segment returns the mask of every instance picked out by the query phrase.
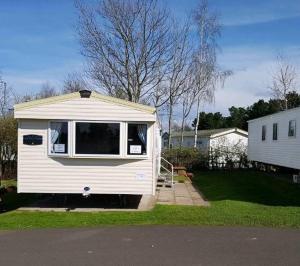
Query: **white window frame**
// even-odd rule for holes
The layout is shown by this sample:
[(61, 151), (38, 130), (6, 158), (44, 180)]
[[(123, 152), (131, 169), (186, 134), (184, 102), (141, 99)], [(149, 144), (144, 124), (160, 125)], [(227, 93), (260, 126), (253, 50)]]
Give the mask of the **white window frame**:
[[(51, 157), (70, 157), (71, 152), (71, 148), (72, 144), (71, 137), (72, 132), (71, 129), (71, 122), (68, 120), (52, 120), (48, 121), (48, 132), (47, 136), (48, 138), (47, 143), (48, 147), (47, 148), (48, 152), (48, 156)], [(68, 127), (68, 149), (67, 153), (52, 153), (51, 150), (51, 144), (52, 146), (51, 139), (51, 123), (55, 122), (53, 123), (58, 122), (67, 123)]]
[[(117, 159), (118, 158), (122, 158), (124, 153), (123, 145), (124, 139), (123, 140), (124, 133), (123, 135), (124, 129), (124, 124), (123, 122), (113, 121), (102, 121), (104, 120), (98, 121), (76, 120), (73, 120), (75, 121), (72, 121), (73, 136), (72, 143), (73, 150), (72, 155), (74, 158), (113, 158)], [(76, 151), (76, 123), (88, 123), (107, 124), (119, 124), (120, 128), (119, 145), (119, 154), (77, 154)]]
[[(140, 121), (141, 122), (133, 121), (127, 121), (125, 124), (125, 135), (124, 133), (125, 139), (125, 147), (124, 158), (137, 159), (148, 159), (149, 157), (150, 151), (149, 153), (151, 132), (150, 129), (151, 127), (148, 122), (144, 122)], [(134, 154), (128, 154), (128, 124), (146, 124), (147, 126), (147, 137), (146, 150), (146, 154), (138, 155), (139, 154), (132, 155)]]

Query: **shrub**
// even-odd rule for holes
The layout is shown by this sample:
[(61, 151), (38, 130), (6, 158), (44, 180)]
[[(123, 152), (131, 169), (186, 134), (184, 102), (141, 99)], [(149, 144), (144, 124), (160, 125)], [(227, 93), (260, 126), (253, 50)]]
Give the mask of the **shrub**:
[(228, 169), (237, 168), (245, 168), (249, 166), (246, 151), (243, 149), (238, 148), (234, 146), (235, 147), (217, 148), (211, 149), (210, 152), (200, 151), (199, 149), (189, 148), (174, 148), (169, 150), (167, 149), (162, 151), (162, 156), (175, 166), (183, 166), (190, 170), (194, 170), (212, 168), (230, 168)]
[(183, 166), (190, 170), (195, 167), (199, 168), (201, 166), (207, 166), (208, 160), (208, 155), (205, 153), (201, 152), (197, 149), (191, 148), (173, 148), (175, 149), (165, 150), (162, 152), (162, 156), (175, 166)]

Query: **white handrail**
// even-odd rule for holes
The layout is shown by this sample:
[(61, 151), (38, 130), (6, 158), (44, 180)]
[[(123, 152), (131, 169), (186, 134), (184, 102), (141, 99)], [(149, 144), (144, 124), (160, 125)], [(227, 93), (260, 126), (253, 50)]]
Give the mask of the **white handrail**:
[(162, 165), (161, 166), (164, 170), (170, 174), (172, 174), (172, 172), (167, 168)]
[(173, 188), (174, 179), (173, 181), (174, 177), (174, 168), (173, 164), (172, 164), (164, 158), (162, 157), (160, 157), (160, 159), (167, 163), (169, 166), (170, 164), (171, 170), (171, 171), (167, 169), (167, 168), (162, 165), (161, 166), (162, 168), (171, 174), (171, 184)]

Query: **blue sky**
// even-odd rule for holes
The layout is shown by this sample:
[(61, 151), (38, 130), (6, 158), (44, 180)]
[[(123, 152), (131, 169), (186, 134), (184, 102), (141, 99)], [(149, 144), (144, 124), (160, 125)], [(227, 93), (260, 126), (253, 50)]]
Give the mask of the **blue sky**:
[[(274, 68), (275, 57), (278, 52), (285, 54), (296, 65), (300, 66), (300, 0), (267, 0), (263, 1), (253, 0), (213, 0), (210, 5), (219, 12), (223, 27), (222, 36), (219, 40), (221, 51), (219, 55), (219, 63), (222, 68), (234, 70), (234, 74), (226, 83), (224, 88), (217, 90), (215, 104), (210, 106), (203, 106), (206, 110), (226, 112), (227, 108), (233, 105), (246, 106), (261, 98), (266, 98), (270, 97), (267, 87), (270, 80), (270, 75)], [(0, 0), (0, 70), (3, 78), (19, 93), (29, 93), (37, 91), (43, 83), (48, 82), (58, 88), (62, 86), (63, 81), (68, 73), (82, 70), (84, 66), (84, 59), (80, 54), (80, 48), (77, 41), (75, 32), (76, 14), (72, 0)], [(165, 2), (176, 16), (183, 17), (196, 5), (197, 0), (166, 0)]]

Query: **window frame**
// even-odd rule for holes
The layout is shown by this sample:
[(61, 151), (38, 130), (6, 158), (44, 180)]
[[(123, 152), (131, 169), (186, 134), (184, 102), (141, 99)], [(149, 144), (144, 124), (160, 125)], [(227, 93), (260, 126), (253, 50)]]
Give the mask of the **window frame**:
[[(276, 122), (272, 124), (272, 140), (274, 141), (278, 141), (278, 123)], [(276, 125), (276, 140), (274, 137), (274, 125)]]
[[(288, 138), (296, 138), (297, 132), (297, 124), (296, 119), (292, 119), (288, 121)], [(294, 135), (290, 135), (290, 123), (294, 121), (295, 122)]]
[(266, 125), (262, 125), (261, 130), (261, 139), (263, 142), (266, 141), (267, 137), (267, 126)]
[[(127, 158), (136, 159), (134, 158), (141, 159), (147, 159), (149, 158), (150, 136), (150, 127), (148, 122), (127, 121), (125, 124), (125, 139), (124, 143), (125, 147), (124, 152), (124, 157)], [(128, 154), (128, 125), (130, 124), (145, 124), (147, 127), (147, 135), (146, 150), (146, 154), (138, 155), (140, 154)]]
[[(51, 157), (70, 157), (71, 152), (71, 148), (72, 144), (71, 137), (72, 132), (71, 128), (71, 124), (70, 120), (49, 120), (48, 123), (48, 131), (47, 138), (48, 136), (47, 144), (48, 148), (47, 146), (48, 156)], [(67, 123), (68, 127), (68, 139), (67, 137), (68, 143), (68, 148), (67, 153), (52, 153), (51, 150), (51, 144), (52, 146), (51, 139), (51, 123), (58, 123), (56, 122)]]
[[(124, 125), (122, 122), (112, 121), (102, 121), (104, 120), (99, 121), (79, 120), (74, 120), (72, 125), (73, 133), (72, 145), (73, 149), (72, 156), (76, 158), (122, 158), (123, 152), (123, 136), (122, 132)], [(120, 132), (119, 137), (119, 154), (80, 154), (76, 153), (76, 123), (86, 123), (105, 124), (119, 124), (119, 128)]]

